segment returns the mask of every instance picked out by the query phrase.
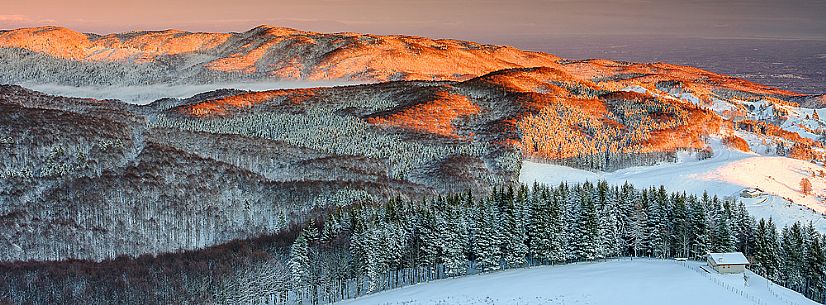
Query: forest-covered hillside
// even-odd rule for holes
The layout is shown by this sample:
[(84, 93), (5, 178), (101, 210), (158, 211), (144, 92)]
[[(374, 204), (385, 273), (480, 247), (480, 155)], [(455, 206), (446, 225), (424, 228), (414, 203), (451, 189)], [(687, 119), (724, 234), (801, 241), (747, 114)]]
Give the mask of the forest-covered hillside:
[[(823, 294), (822, 236), (806, 221), (777, 229), (770, 220), (752, 219), (731, 194), (699, 197), (674, 189), (595, 184), (518, 187), (524, 162), (547, 163), (595, 173), (627, 172), (668, 162), (729, 160), (715, 156), (732, 153), (800, 161), (783, 168), (795, 174), (766, 176), (792, 197), (817, 205), (823, 201), (825, 155), (826, 109), (814, 107), (811, 97), (695, 68), (661, 63), (634, 63), (605, 60), (568, 60), (549, 54), (463, 41), (347, 33), (327, 34), (264, 26), (242, 33), (139, 32), (107, 35), (85, 34), (55, 27), (0, 31), (0, 84), (0, 121), (0, 303), (25, 304), (83, 303), (156, 304), (332, 301), (425, 280), (507, 268), (624, 256), (699, 258), (708, 251), (741, 250), (753, 259), (753, 271), (812, 298)], [(104, 99), (60, 97), (25, 89), (26, 84), (93, 86), (110, 89), (122, 85), (203, 84), (288, 80), (360, 81), (358, 85), (252, 91), (229, 88), (201, 93), (188, 98), (164, 98), (143, 106)], [(781, 196), (737, 181), (726, 181), (764, 197)], [(733, 177), (720, 172), (703, 181)]]
[[(141, 107), (116, 101), (54, 97), (11, 86), (1, 87), (0, 103), (4, 108), (2, 174), (4, 206), (3, 241), (10, 249), (2, 254), (3, 260), (109, 259), (121, 254), (135, 255), (199, 248), (273, 232), (330, 208), (398, 194), (409, 199), (446, 192), (486, 192), (494, 185), (517, 182), (523, 158), (593, 170), (608, 170), (673, 161), (679, 151), (697, 152), (700, 157), (714, 154), (706, 142), (708, 135), (727, 134), (738, 130), (762, 135), (765, 143), (776, 143), (777, 153), (807, 160), (822, 160), (822, 143), (781, 128), (767, 120), (736, 120), (701, 104), (650, 91), (608, 90), (624, 80), (583, 81), (558, 68), (506, 69), (464, 81), (405, 81), (353, 86), (257, 91), (220, 90), (186, 99), (165, 99)], [(756, 93), (740, 92), (741, 97), (760, 98)]]

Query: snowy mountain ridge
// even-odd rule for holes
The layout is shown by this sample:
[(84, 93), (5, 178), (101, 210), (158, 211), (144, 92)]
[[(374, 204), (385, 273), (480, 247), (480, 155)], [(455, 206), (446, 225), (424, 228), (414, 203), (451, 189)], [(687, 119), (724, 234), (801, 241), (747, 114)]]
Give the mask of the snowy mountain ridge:
[[(500, 69), (521, 67), (554, 66), (559, 58), (549, 54), (524, 51), (510, 47), (478, 44), (473, 42), (397, 35), (390, 36), (350, 33), (325, 34), (271, 26), (260, 26), (242, 33), (194, 33), (175, 30), (125, 33), (101, 35), (80, 33), (61, 27), (21, 28), (0, 33), (0, 56), (2, 60), (0, 79), (1, 83), (51, 83), (69, 85), (97, 85), (198, 84), (242, 81), (307, 80), (381, 81), (418, 79), (433, 80), (463, 80)], [(81, 76), (65, 71), (86, 71)]]

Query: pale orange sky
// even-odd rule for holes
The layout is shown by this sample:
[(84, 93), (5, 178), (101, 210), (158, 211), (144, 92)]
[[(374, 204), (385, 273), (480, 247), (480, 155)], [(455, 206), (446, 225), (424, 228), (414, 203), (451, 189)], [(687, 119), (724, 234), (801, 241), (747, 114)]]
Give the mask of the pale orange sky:
[(282, 1), (260, 0), (149, 0), (137, 1), (93, 0), (0, 0), (0, 29), (45, 25), (59, 25), (86, 32), (102, 33), (173, 28), (198, 31), (244, 31), (261, 24), (279, 25), (325, 32), (349, 31), (382, 34), (406, 34), (469, 39), (495, 42), (514, 35), (628, 34), (715, 37), (760, 37), (802, 39), (826, 39), (826, 1), (822, 0), (541, 0), (513, 0), (509, 1), (471, 0), (406, 0), (292, 0)]

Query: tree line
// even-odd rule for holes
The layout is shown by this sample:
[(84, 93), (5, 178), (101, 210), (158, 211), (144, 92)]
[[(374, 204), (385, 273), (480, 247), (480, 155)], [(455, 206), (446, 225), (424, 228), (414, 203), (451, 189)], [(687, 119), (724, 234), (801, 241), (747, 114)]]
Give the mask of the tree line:
[(797, 224), (780, 229), (770, 220), (755, 221), (740, 204), (710, 196), (696, 196), (668, 192), (661, 188), (637, 189), (630, 185), (613, 186), (601, 181), (597, 183), (501, 187), (485, 194), (459, 194), (414, 201), (396, 197), (383, 202), (368, 202), (321, 211), (300, 227), (290, 226), (279, 233), (192, 251), (135, 257), (124, 256), (102, 262), (78, 261), (11, 263), (0, 264), (0, 304), (227, 304), (250, 303), (261, 304), (324, 303), (433, 279), (540, 264), (558, 264), (615, 257), (686, 257), (701, 259), (707, 252), (742, 251), (750, 258), (753, 271), (818, 301), (823, 293), (824, 237), (809, 224)]
[(631, 185), (609, 186), (606, 182), (586, 183), (580, 184), (540, 185), (497, 188), (485, 196), (476, 198), (469, 193), (443, 196), (421, 202), (394, 198), (381, 205), (362, 205), (336, 210), (320, 224), (310, 223), (299, 235), (291, 247), (289, 264), (292, 281), (292, 300), (301, 303), (323, 303), (432, 279), (541, 264), (556, 264), (616, 257), (690, 258), (703, 260), (707, 253), (741, 251), (749, 257), (753, 271), (817, 301), (822, 301), (826, 257), (822, 248), (824, 237), (809, 224), (796, 224), (779, 230), (771, 219), (757, 221), (749, 215), (743, 204), (706, 195), (698, 196), (667, 192), (663, 187), (636, 189)]

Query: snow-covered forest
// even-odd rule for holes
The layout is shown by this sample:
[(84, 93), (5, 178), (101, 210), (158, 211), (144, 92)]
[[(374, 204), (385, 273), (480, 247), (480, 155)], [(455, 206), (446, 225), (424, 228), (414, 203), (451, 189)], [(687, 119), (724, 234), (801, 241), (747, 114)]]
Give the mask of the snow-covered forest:
[[(35, 93), (13, 85), (1, 87), (0, 107), (12, 115), (0, 117), (0, 186), (0, 198), (9, 204), (0, 205), (0, 213), (6, 216), (0, 239), (10, 250), (0, 252), (1, 260), (111, 259), (123, 254), (138, 255), (199, 248), (275, 232), (328, 207), (348, 204), (367, 198), (400, 194), (408, 198), (467, 189), (485, 189), (491, 185), (514, 181), (520, 162), (518, 153), (485, 142), (430, 135), (367, 123), (362, 117), (399, 106), (393, 94), (428, 95), (430, 86), (411, 83), (386, 84), (305, 90), (318, 99), (292, 104), (304, 90), (281, 90), (259, 111), (222, 117), (196, 117), (181, 115), (175, 106), (186, 107), (191, 100), (170, 100), (139, 107), (118, 102), (56, 97)], [(196, 102), (241, 92), (225, 90), (192, 98)]]
[(579, 168), (602, 170), (613, 170), (631, 166), (650, 165), (663, 161), (674, 161), (676, 150), (700, 150), (704, 148), (703, 137), (718, 131), (721, 125), (721, 120), (710, 112), (685, 104), (675, 104), (662, 99), (630, 92), (601, 94), (598, 99), (566, 100), (557, 101), (535, 113), (522, 118), (517, 125), (520, 132), (521, 146), (526, 157)]
[(124, 256), (115, 260), (96, 263), (79, 261), (69, 262), (0, 264), (0, 298), (16, 304), (91, 303), (120, 300), (122, 304), (172, 303), (192, 300), (221, 304), (325, 303), (435, 279), (537, 265), (566, 263), (616, 257), (688, 258), (700, 259), (709, 251), (742, 251), (751, 259), (754, 272), (818, 301), (822, 301), (825, 257), (823, 250), (824, 237), (806, 223), (779, 228), (770, 221), (755, 221), (741, 204), (712, 197), (669, 193), (662, 188), (635, 189), (632, 185), (614, 186), (602, 182), (551, 186), (540, 185), (498, 188), (485, 196), (476, 197), (466, 194), (450, 194), (422, 201), (411, 201), (398, 198), (334, 209), (325, 217), (315, 218), (300, 229), (293, 227), (269, 237), (238, 241), (198, 251), (132, 258)]
[[(347, 104), (334, 108), (317, 108), (301, 114), (281, 113), (265, 113), (226, 118), (208, 118), (204, 119), (186, 118), (170, 118), (164, 115), (159, 116), (153, 127), (171, 127), (188, 130), (222, 134), (236, 134), (282, 141), (293, 144), (336, 155), (354, 155), (387, 160), (389, 169), (387, 176), (395, 179), (416, 181), (416, 177), (411, 177), (415, 170), (453, 155), (464, 155), (474, 157), (482, 157), (489, 150), (484, 143), (470, 143), (456, 142), (451, 145), (444, 143), (431, 144), (405, 140), (401, 135), (380, 133), (371, 125), (358, 118), (335, 115), (336, 110), (347, 108)], [(490, 181), (497, 184), (502, 181)]]
[[(483, 115), (452, 117), (444, 113), (450, 109), (428, 109), (423, 115), (431, 117), (446, 116), (446, 127), (456, 130), (447, 135), (436, 134), (414, 129), (408, 125), (419, 123), (414, 119), (402, 118), (403, 122), (381, 123), (371, 122), (370, 118), (402, 113), (417, 105), (424, 107), (440, 102), (440, 97), (454, 88), (411, 82), (330, 88), (307, 91), (271, 91), (233, 96), (223, 100), (213, 100), (160, 113), (150, 124), (150, 128), (159, 129), (164, 128), (227, 135), (238, 135), (277, 141), (334, 155), (345, 156), (358, 156), (383, 161), (387, 169), (386, 177), (421, 184), (443, 191), (463, 191), (467, 186), (459, 187), (434, 175), (435, 168), (447, 163), (460, 164), (453, 159), (462, 158), (480, 163), (482, 173), (469, 173), (478, 186), (488, 186), (512, 181), (519, 170), (520, 152), (493, 142), (501, 136), (496, 134), (489, 139), (473, 134), (483, 132), (496, 118), (507, 115), (493, 110)], [(242, 106), (230, 106), (237, 101)]]
[(741, 251), (751, 259), (754, 272), (818, 301), (822, 301), (826, 254), (823, 249), (824, 237), (810, 225), (797, 223), (789, 227), (779, 228), (770, 220), (755, 221), (741, 204), (707, 196), (698, 197), (666, 192), (663, 188), (637, 189), (627, 184), (617, 188), (602, 182), (549, 187), (542, 185), (500, 188), (483, 198), (474, 198), (466, 194), (444, 196), (420, 203), (396, 199), (379, 206), (362, 206), (336, 211), (321, 225), (310, 224), (297, 238), (291, 249), (290, 267), (293, 280), (293, 292), (289, 296), (306, 303), (328, 302), (433, 279), (542, 264), (556, 264), (625, 256), (640, 257), (701, 259), (709, 252)]

